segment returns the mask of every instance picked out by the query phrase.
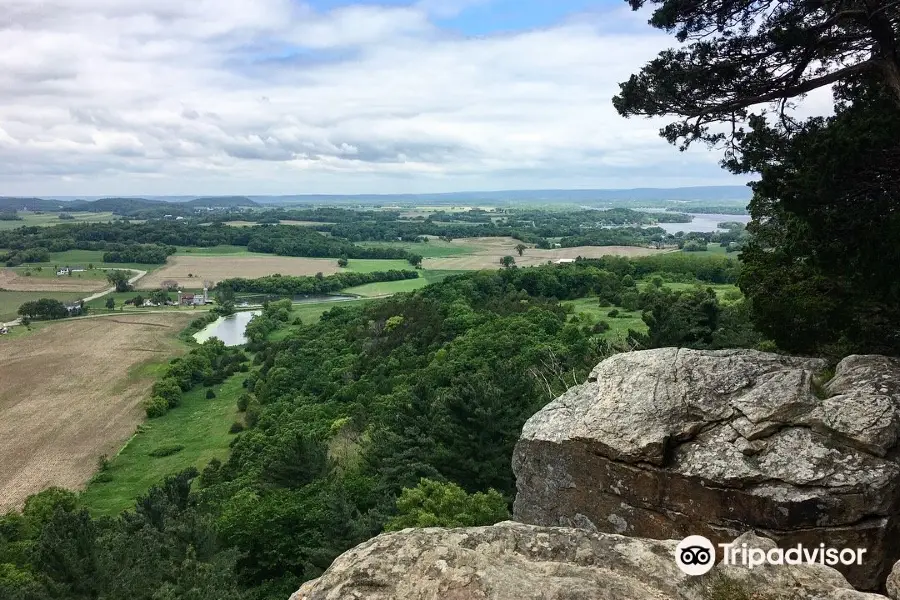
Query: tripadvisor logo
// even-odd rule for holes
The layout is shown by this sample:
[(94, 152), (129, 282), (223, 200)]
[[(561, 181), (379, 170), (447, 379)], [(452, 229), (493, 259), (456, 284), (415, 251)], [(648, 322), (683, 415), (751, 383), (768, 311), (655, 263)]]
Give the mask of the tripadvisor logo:
[(677, 545), (675, 552), (675, 558), (677, 566), (685, 573), (693, 576), (702, 575), (711, 570), (715, 563), (715, 548), (710, 540), (702, 536), (693, 535), (685, 538)]
[[(785, 565), (817, 564), (834, 567), (839, 566), (862, 565), (863, 557), (867, 550), (860, 548), (828, 548), (823, 542), (816, 547), (805, 547), (801, 544), (785, 549), (779, 548), (766, 549), (749, 547), (745, 542), (739, 546), (731, 543), (717, 545), (723, 550), (723, 565), (742, 565), (750, 569), (764, 565)], [(710, 571), (715, 564), (716, 550), (711, 541), (702, 536), (693, 535), (685, 538), (677, 545), (675, 552), (676, 565), (685, 573), (693, 576), (702, 575)]]

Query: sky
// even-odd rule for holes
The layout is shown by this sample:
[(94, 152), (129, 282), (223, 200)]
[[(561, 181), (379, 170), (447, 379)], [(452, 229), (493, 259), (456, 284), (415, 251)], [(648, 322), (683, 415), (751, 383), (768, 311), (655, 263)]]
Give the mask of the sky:
[(666, 187), (744, 183), (719, 168), (720, 153), (699, 146), (683, 154), (657, 135), (663, 121), (620, 117), (610, 103), (620, 83), (675, 40), (647, 25), (647, 13), (633, 13), (623, 0), (418, 0), (414, 1), (274, 0), (3, 0), (0, 22), (0, 195), (154, 195), (419, 193), (476, 190)]

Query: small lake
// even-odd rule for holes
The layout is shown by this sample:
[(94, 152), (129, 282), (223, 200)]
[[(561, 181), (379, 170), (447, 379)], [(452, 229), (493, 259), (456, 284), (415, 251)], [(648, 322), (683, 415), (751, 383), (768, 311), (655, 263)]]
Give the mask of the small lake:
[(719, 231), (716, 224), (724, 222), (740, 222), (745, 224), (749, 223), (751, 217), (747, 215), (711, 214), (692, 214), (694, 220), (689, 223), (659, 223), (657, 226), (663, 229), (668, 233), (673, 234), (680, 231), (685, 232), (712, 232)]
[(235, 346), (244, 344), (248, 341), (245, 336), (245, 329), (252, 317), (262, 313), (258, 311), (246, 311), (240, 312), (224, 317), (220, 317), (193, 336), (198, 343), (202, 343), (213, 337), (217, 338), (224, 342), (226, 346)]

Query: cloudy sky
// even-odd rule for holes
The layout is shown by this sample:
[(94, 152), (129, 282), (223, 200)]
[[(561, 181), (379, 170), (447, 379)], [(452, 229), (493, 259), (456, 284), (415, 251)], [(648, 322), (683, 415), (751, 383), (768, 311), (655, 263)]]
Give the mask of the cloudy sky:
[(0, 195), (399, 193), (538, 188), (645, 187), (743, 183), (718, 169), (718, 154), (699, 147), (683, 154), (657, 136), (659, 122), (618, 117), (610, 103), (619, 83), (674, 40), (646, 25), (646, 14), (632, 14), (623, 0), (385, 0), (378, 2), (319, 0), (3, 0), (0, 21)]

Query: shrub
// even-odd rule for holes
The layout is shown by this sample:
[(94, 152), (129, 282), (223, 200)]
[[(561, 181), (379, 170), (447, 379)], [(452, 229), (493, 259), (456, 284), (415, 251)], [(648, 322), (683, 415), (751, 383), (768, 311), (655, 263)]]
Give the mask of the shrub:
[(607, 316), (611, 318), (615, 318), (619, 316), (619, 310), (617, 309), (613, 309), (608, 312)]
[(215, 392), (211, 389), (207, 389), (206, 394), (206, 399), (212, 399), (216, 397), (216, 396)]
[(156, 418), (165, 415), (169, 408), (169, 404), (167, 400), (159, 396), (155, 396), (146, 402), (145, 407), (145, 411), (148, 418)]
[(161, 446), (155, 449), (149, 453), (149, 456), (156, 458), (166, 457), (172, 455), (176, 454), (184, 449), (184, 445), (169, 445), (167, 446)]
[(244, 393), (238, 398), (237, 403), (237, 408), (239, 412), (245, 412), (250, 403), (251, 399), (250, 394)]
[(592, 329), (593, 333), (603, 333), (610, 330), (611, 328), (610, 324), (606, 321), (601, 320), (594, 325)]
[(235, 421), (230, 427), (229, 433), (234, 434), (240, 433), (240, 432), (244, 431), (245, 427), (243, 423)]
[(177, 407), (180, 402), (182, 391), (177, 381), (174, 378), (168, 377), (156, 382), (153, 386), (152, 391), (153, 395), (165, 399), (169, 408)]

